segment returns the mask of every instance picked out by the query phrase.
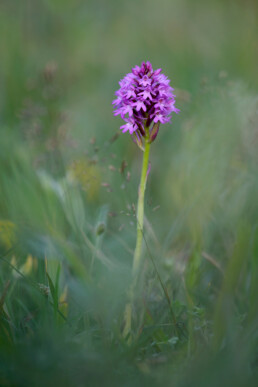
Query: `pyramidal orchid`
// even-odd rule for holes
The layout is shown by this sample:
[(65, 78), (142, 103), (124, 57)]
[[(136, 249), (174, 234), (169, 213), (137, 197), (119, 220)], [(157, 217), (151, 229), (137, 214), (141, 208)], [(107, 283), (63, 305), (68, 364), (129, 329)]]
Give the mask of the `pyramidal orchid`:
[(124, 132), (129, 132), (133, 138), (142, 149), (142, 140), (147, 136), (150, 143), (156, 138), (160, 125), (170, 121), (172, 112), (178, 113), (180, 111), (175, 106), (175, 96), (173, 93), (173, 89), (170, 85), (170, 80), (163, 74), (161, 68), (153, 71), (151, 63), (147, 61), (142, 63), (140, 68), (139, 66), (132, 67), (132, 72), (127, 74), (119, 83), (120, 89), (115, 92), (116, 98), (113, 102), (114, 106), (114, 116), (120, 115), (125, 122), (120, 128)]
[(132, 274), (133, 278), (131, 287), (129, 290), (129, 300), (125, 308), (123, 336), (130, 342), (132, 338), (131, 323), (132, 325), (132, 311), (135, 289), (137, 282), (138, 275), (141, 264), (141, 255), (143, 235), (144, 211), (144, 197), (148, 172), (150, 145), (155, 139), (159, 131), (160, 124), (164, 124), (170, 121), (172, 112), (179, 113), (179, 109), (175, 107), (175, 96), (173, 93), (173, 89), (170, 85), (170, 80), (163, 74), (161, 69), (153, 70), (151, 63), (147, 61), (142, 63), (140, 67), (136, 66), (132, 68), (132, 72), (127, 74), (119, 83), (120, 89), (115, 92), (116, 98), (113, 102), (115, 116), (120, 115), (125, 122), (120, 128), (123, 132), (129, 132), (133, 139), (144, 153), (143, 158), (141, 177), (138, 193), (137, 216), (137, 235), (136, 244), (133, 261)]

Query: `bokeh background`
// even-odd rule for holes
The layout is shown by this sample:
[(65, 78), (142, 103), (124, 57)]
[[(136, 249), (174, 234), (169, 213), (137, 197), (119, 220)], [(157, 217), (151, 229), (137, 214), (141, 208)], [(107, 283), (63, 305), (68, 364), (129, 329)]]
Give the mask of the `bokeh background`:
[[(256, 1), (192, 0), (94, 0), (1, 0), (0, 5), (0, 277), (0, 384), (11, 386), (157, 385), (190, 386), (251, 386), (256, 384), (258, 355), (257, 309), (258, 243), (257, 227), (258, 211), (258, 70), (258, 7)], [(142, 155), (127, 133), (120, 135), (121, 120), (112, 114), (112, 101), (120, 80), (134, 65), (150, 60), (154, 68), (161, 67), (175, 89), (180, 114), (172, 118), (172, 123), (163, 126), (151, 149), (151, 167), (146, 194), (144, 265), (135, 305), (134, 344), (128, 347), (121, 336), (124, 306), (129, 285), (136, 230), (135, 211)], [(170, 309), (159, 279), (166, 290), (177, 320), (177, 328), (171, 323)]]

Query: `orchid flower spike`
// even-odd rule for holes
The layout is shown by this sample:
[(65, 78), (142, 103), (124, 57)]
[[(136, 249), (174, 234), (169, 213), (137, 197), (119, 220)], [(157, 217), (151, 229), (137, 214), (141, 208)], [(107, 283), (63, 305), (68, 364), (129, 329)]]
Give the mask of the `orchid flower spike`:
[(120, 128), (124, 132), (129, 132), (142, 150), (142, 139), (146, 137), (146, 128), (148, 132), (148, 142), (153, 142), (158, 133), (160, 124), (166, 123), (170, 121), (172, 112), (179, 113), (180, 110), (175, 107), (175, 96), (173, 93), (173, 88), (169, 85), (170, 81), (165, 75), (161, 73), (162, 69), (158, 69), (153, 71), (151, 63), (147, 61), (142, 63), (140, 68), (139, 66), (132, 67), (132, 72), (127, 74), (119, 83), (120, 89), (115, 92), (117, 98), (113, 101), (114, 107), (114, 115), (120, 115), (125, 122)]

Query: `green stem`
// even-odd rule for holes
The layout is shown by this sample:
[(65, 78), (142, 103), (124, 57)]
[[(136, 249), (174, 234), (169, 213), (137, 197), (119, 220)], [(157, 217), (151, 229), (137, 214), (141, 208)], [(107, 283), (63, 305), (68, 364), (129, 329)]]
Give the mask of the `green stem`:
[(133, 265), (133, 278), (137, 276), (140, 265), (141, 259), (141, 254), (143, 235), (144, 212), (144, 200), (145, 192), (147, 177), (148, 165), (150, 148), (150, 144), (146, 137), (145, 148), (143, 158), (141, 177), (138, 196), (137, 213), (137, 235), (136, 246), (134, 254)]
[(131, 333), (132, 311), (132, 305), (134, 297), (134, 293), (137, 282), (139, 270), (141, 265), (141, 256), (143, 236), (144, 210), (144, 200), (148, 169), (149, 155), (150, 150), (149, 133), (149, 129), (145, 128), (146, 131), (145, 144), (142, 167), (141, 177), (138, 195), (137, 214), (137, 235), (136, 244), (133, 261), (132, 276), (133, 274), (132, 284), (129, 291), (129, 301), (126, 306), (125, 311), (125, 317), (124, 315), (125, 324), (123, 332), (123, 337), (128, 338), (128, 342), (132, 341), (131, 340)]

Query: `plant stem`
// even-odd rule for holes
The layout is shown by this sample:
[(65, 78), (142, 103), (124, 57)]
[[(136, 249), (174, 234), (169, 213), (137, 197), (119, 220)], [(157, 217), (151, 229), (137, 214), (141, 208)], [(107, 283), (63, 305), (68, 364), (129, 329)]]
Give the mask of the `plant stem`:
[(125, 324), (123, 332), (123, 337), (128, 338), (128, 342), (132, 341), (131, 340), (131, 334), (132, 312), (132, 304), (133, 304), (135, 288), (137, 284), (138, 275), (141, 264), (141, 255), (143, 235), (144, 211), (144, 200), (148, 169), (149, 155), (150, 150), (149, 133), (149, 128), (145, 128), (146, 132), (144, 153), (143, 156), (142, 168), (140, 184), (138, 193), (137, 214), (137, 234), (136, 245), (134, 253), (132, 273), (132, 284), (129, 291), (129, 301), (126, 306), (125, 311), (124, 320), (125, 318)]
[(150, 144), (147, 140), (145, 143), (145, 148), (143, 158), (141, 177), (138, 195), (137, 214), (137, 237), (135, 250), (134, 254), (133, 265), (133, 279), (137, 274), (140, 266), (141, 260), (141, 254), (143, 235), (144, 212), (144, 200), (145, 192), (147, 177), (148, 165), (150, 148)]

